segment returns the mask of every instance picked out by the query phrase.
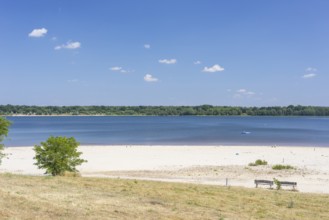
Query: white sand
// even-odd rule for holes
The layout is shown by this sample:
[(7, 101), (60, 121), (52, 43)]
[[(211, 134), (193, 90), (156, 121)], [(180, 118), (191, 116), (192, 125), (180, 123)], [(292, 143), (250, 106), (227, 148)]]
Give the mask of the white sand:
[[(78, 168), (83, 176), (115, 177), (126, 178), (160, 180), (164, 181), (185, 182), (208, 184), (225, 185), (228, 177), (228, 184), (236, 186), (254, 187), (254, 179), (262, 179), (271, 180), (274, 178), (284, 181), (292, 181), (297, 182), (297, 190), (304, 192), (329, 193), (329, 148), (295, 147), (282, 147), (218, 146), (82, 146), (78, 149), (83, 152), (81, 157), (89, 161)], [(33, 162), (34, 152), (32, 147), (12, 147), (4, 149), (8, 158), (4, 158), (0, 167), (0, 172), (6, 172), (33, 175), (42, 175), (45, 171), (37, 169)], [(293, 170), (287, 170), (275, 171), (270, 168), (275, 164), (291, 165), (297, 168)], [(265, 166), (249, 167), (248, 163), (256, 161), (254, 160), (259, 159), (268, 161), (269, 165)]]

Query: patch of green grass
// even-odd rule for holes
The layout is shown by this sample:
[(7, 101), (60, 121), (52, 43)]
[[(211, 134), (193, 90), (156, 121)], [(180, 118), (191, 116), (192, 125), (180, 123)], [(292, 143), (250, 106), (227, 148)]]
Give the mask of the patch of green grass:
[(273, 170), (277, 170), (290, 169), (296, 169), (294, 167), (289, 165), (285, 165), (277, 164), (278, 165), (273, 165), (272, 168)]
[(255, 166), (266, 165), (269, 163), (265, 160), (262, 160), (258, 159), (254, 162), (256, 163), (250, 163), (247, 165), (251, 166)]

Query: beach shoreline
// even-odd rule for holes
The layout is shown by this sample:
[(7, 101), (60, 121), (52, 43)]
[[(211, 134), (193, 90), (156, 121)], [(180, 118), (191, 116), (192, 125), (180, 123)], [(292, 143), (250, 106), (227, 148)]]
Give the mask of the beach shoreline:
[[(255, 179), (273, 180), (273, 178), (283, 181), (290, 181), (297, 182), (297, 189), (302, 192), (323, 193), (329, 194), (329, 148), (323, 147), (273, 146), (174, 146), (155, 145), (153, 146), (139, 145), (109, 145), (93, 146), (80, 146), (78, 150), (82, 152), (81, 158), (85, 159), (89, 162), (83, 164), (77, 168), (83, 176), (136, 179), (204, 184), (221, 185), (242, 186), (251, 188), (255, 187), (254, 182)], [(7, 155), (2, 161), (0, 168), (1, 173), (11, 173), (29, 175), (43, 175), (44, 170), (39, 170), (33, 163), (34, 152), (32, 146), (27, 147), (7, 147), (4, 151)], [(290, 165), (296, 168), (291, 170), (272, 170), (271, 166), (276, 164)], [(266, 160), (269, 165), (252, 167), (247, 165), (258, 159)]]

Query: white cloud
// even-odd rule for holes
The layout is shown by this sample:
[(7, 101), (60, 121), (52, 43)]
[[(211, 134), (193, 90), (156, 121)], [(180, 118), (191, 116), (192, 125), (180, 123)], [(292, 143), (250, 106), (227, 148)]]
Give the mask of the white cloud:
[(35, 37), (37, 38), (42, 37), (46, 35), (48, 31), (46, 28), (42, 28), (40, 29), (36, 29), (32, 30), (32, 32), (27, 35), (30, 37)]
[(71, 42), (67, 43), (64, 47), (64, 48), (69, 49), (76, 49), (81, 47), (81, 43), (79, 42)]
[(201, 61), (197, 60), (199, 61), (195, 61), (194, 64), (197, 65), (201, 64)]
[(210, 73), (224, 71), (224, 68), (217, 64), (216, 64), (211, 67), (203, 67), (205, 68), (201, 71), (206, 72), (212, 72)]
[(114, 71), (123, 73), (127, 73), (134, 72), (134, 70), (128, 70), (121, 68), (123, 67), (116, 66), (114, 67), (108, 68), (112, 71)]
[(66, 49), (77, 49), (81, 47), (81, 43), (79, 42), (68, 42), (65, 44), (59, 45), (54, 48), (55, 50)]
[(115, 71), (121, 71), (122, 69), (122, 67), (121, 67), (115, 66), (117, 67), (111, 67), (110, 70)]
[(240, 89), (236, 91), (239, 93), (246, 93), (248, 91), (245, 89)]
[(312, 67), (308, 67), (305, 71), (310, 72), (316, 72), (317, 70), (317, 69)]
[(249, 91), (245, 89), (241, 89), (237, 90), (233, 97), (236, 98), (248, 97), (252, 97), (252, 96), (256, 95), (256, 93), (251, 91)]
[(150, 49), (151, 47), (151, 45), (149, 44), (144, 44), (144, 48), (146, 49)]
[(318, 70), (317, 69), (312, 67), (309, 67), (305, 69), (305, 71), (306, 73), (301, 77), (305, 79), (313, 78), (318, 74), (314, 73)]
[(307, 79), (315, 77), (317, 75), (314, 73), (307, 73), (309, 74), (304, 74), (302, 77), (302, 78)]
[(66, 81), (69, 83), (76, 83), (80, 81), (77, 79), (71, 79)]
[(55, 36), (50, 39), (53, 41), (57, 41), (57, 36), (56, 38)]
[(144, 77), (144, 81), (149, 82), (157, 82), (158, 80), (158, 79), (149, 74), (146, 74)]
[(174, 64), (178, 61), (175, 59), (163, 59), (158, 61), (160, 62), (158, 63), (169, 64)]

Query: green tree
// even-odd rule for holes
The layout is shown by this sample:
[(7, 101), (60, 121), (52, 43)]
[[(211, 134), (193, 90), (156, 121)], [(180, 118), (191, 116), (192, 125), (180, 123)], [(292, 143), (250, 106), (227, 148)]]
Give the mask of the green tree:
[(65, 171), (74, 172), (78, 172), (75, 167), (87, 161), (79, 158), (82, 153), (77, 151), (77, 148), (79, 144), (73, 137), (68, 138), (66, 137), (56, 137), (50, 136), (46, 142), (41, 142), (41, 145), (35, 145), (34, 150), (36, 154), (34, 158), (37, 162), (33, 165), (37, 165), (39, 169), (46, 169), (45, 174), (50, 174), (54, 176), (59, 175), (64, 175)]
[(1, 143), (3, 140), (8, 134), (8, 129), (11, 124), (8, 120), (2, 117), (0, 117), (0, 163), (1, 165), (2, 158), (6, 155), (2, 152), (4, 148), (4, 145), (2, 144)]

